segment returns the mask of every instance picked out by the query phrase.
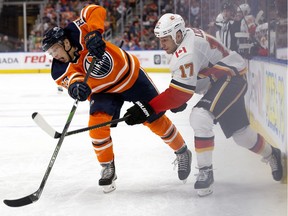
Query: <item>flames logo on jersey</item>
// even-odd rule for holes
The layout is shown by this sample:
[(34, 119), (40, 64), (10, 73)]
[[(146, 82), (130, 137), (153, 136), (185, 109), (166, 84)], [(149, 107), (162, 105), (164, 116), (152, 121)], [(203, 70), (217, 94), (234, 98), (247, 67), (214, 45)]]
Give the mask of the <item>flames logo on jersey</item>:
[[(93, 69), (90, 76), (97, 79), (106, 77), (112, 70), (113, 66), (112, 68), (113, 64), (112, 59), (109, 53), (105, 52), (101, 60), (100, 61), (96, 61), (95, 66), (94, 64)], [(84, 65), (85, 65), (85, 69), (87, 72), (90, 65), (92, 60), (92, 56), (90, 55), (88, 55), (86, 59)]]

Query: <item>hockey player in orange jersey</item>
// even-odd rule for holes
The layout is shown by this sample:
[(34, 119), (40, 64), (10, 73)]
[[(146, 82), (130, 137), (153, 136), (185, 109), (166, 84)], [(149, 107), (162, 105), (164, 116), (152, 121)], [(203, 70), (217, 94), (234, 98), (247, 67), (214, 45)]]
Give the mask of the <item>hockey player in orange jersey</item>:
[(262, 156), (264, 161), (268, 162), (271, 167), (273, 179), (279, 182), (283, 177), (282, 162), (280, 149), (272, 146), (258, 133), (249, 126), (249, 120), (246, 112), (244, 96), (247, 89), (246, 71), (247, 72), (245, 60), (237, 53), (228, 49), (213, 37), (200, 29), (192, 28), (185, 28), (185, 24), (183, 18), (177, 14), (166, 13), (160, 18), (155, 27), (154, 32), (164, 50), (171, 55), (170, 64), (170, 69), (172, 73), (172, 77), (169, 87), (163, 92), (152, 99), (149, 103), (143, 102), (140, 108), (137, 103), (132, 107), (128, 109), (126, 115), (131, 115), (126, 121), (127, 124), (132, 125), (145, 121), (147, 117), (147, 113), (143, 114), (143, 109), (149, 110), (151, 114), (159, 113), (177, 107), (181, 107), (185, 109), (187, 101), (196, 93), (201, 94), (202, 97), (192, 110), (189, 118), (190, 124), (194, 131), (194, 141), (199, 171), (194, 187), (200, 197), (213, 193), (212, 187), (214, 180), (212, 161), (212, 154), (214, 147), (214, 133), (213, 129), (214, 123), (218, 122), (227, 138), (232, 137), (237, 144), (249, 150)]
[[(140, 66), (139, 60), (134, 56), (125, 51), (102, 38), (102, 34), (104, 31), (104, 23), (106, 12), (103, 7), (96, 5), (88, 5), (81, 10), (80, 17), (74, 21), (68, 24), (66, 28), (55, 27), (46, 32), (43, 39), (42, 46), (43, 50), (51, 55), (53, 58), (51, 74), (56, 83), (68, 89), (68, 92), (71, 97), (80, 101), (90, 100), (90, 105), (89, 126), (112, 120), (119, 117), (121, 108), (124, 102), (149, 101), (159, 94), (148, 75)], [(178, 164), (178, 177), (185, 182), (190, 173), (192, 157), (191, 152), (187, 147), (181, 135), (175, 126), (163, 112), (150, 116), (144, 124), (154, 133), (160, 137), (175, 153)], [(117, 177), (115, 170), (115, 157), (113, 151), (113, 141), (110, 132), (110, 126), (106, 126), (95, 130), (91, 130), (90, 135), (97, 158), (102, 167), (101, 177), (98, 184), (103, 187), (103, 192), (112, 192), (115, 188), (115, 181)], [(91, 61), (93, 55), (98, 58), (88, 79), (87, 84), (83, 82)]]

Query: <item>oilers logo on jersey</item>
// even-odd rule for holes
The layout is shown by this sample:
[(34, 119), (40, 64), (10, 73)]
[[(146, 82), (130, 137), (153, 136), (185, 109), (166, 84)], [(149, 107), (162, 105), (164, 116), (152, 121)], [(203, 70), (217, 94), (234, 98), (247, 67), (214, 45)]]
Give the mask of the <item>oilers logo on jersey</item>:
[[(105, 52), (101, 60), (97, 61), (93, 67), (93, 69), (90, 76), (98, 79), (101, 78), (103, 78), (109, 75), (110, 74), (113, 68), (113, 63), (112, 58), (108, 52)], [(92, 60), (92, 56), (88, 54), (87, 58), (85, 58), (85, 63), (84, 61), (85, 69), (87, 72), (90, 65)]]

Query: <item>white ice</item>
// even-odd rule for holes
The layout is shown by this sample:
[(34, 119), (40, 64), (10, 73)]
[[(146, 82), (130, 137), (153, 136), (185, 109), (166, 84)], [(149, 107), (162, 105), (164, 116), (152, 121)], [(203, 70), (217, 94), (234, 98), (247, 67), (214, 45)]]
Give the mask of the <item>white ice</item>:
[[(49, 74), (16, 74), (12, 75), (1, 75), (0, 94), (0, 216), (156, 216), (287, 216), (287, 185), (273, 181), (269, 165), (261, 162), (261, 157), (246, 150), (236, 145), (232, 139), (226, 139), (218, 125), (215, 126), (216, 144), (213, 158), (215, 181), (213, 194), (202, 198), (198, 197), (193, 187), (197, 171), (195, 153), (193, 153), (192, 171), (185, 185), (178, 179), (176, 169), (173, 170), (174, 153), (155, 135), (147, 128), (141, 125), (131, 127), (122, 122), (116, 128), (112, 129), (116, 166), (118, 178), (116, 182), (117, 188), (113, 193), (104, 194), (98, 184), (101, 169), (96, 158), (87, 132), (66, 137), (40, 199), (36, 202), (27, 206), (16, 208), (7, 207), (2, 201), (6, 199), (17, 199), (31, 194), (37, 190), (45, 172), (58, 140), (50, 137), (46, 134), (32, 121), (31, 115), (34, 111), (41, 113), (48, 122), (58, 131), (62, 131), (74, 101), (68, 96), (66, 90), (61, 94), (57, 94), (57, 88)], [(187, 109), (181, 113), (173, 114), (168, 110), (167, 114), (176, 125), (184, 137), (190, 149), (194, 152), (193, 134), (188, 121), (190, 110), (197, 100), (196, 96), (195, 99), (190, 101)], [(88, 118), (88, 102), (80, 102), (69, 130), (86, 127)], [(161, 92), (166, 88), (170, 80), (170, 75), (166, 73), (152, 73), (151, 76)], [(124, 104), (122, 115), (131, 104)]]

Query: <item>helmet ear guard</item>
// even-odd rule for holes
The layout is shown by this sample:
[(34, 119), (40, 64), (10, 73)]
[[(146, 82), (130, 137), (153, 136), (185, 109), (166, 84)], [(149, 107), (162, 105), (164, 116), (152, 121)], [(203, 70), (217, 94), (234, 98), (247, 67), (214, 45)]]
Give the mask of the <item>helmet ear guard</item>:
[(52, 46), (56, 43), (61, 42), (66, 38), (65, 33), (63, 28), (59, 27), (53, 27), (53, 28), (47, 31), (44, 35), (42, 42), (42, 50), (45, 52)]
[(186, 31), (184, 19), (179, 15), (178, 14), (166, 13), (159, 19), (154, 29), (154, 33), (157, 38), (165, 37), (171, 35), (172, 38), (176, 44), (176, 34), (179, 30), (182, 32), (183, 38), (186, 34)]

